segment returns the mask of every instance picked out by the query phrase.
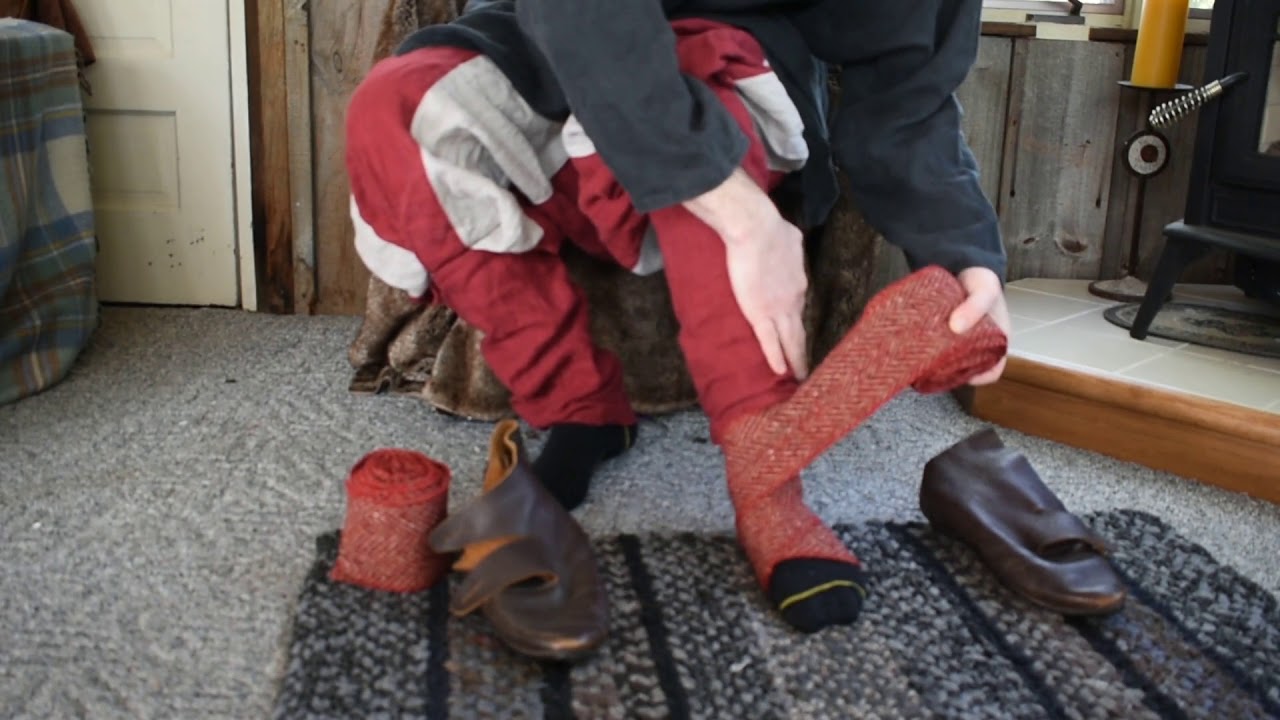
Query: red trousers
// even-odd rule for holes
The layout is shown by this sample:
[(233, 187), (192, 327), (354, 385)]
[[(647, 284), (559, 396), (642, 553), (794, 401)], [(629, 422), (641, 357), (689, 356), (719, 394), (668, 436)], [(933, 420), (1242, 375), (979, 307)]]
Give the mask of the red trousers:
[[(681, 329), (679, 342), (717, 442), (729, 420), (740, 413), (756, 411), (791, 396), (795, 379), (773, 374), (735, 300), (726, 267), (724, 244), (715, 232), (679, 205), (645, 215), (638, 213), (572, 118), (559, 131), (531, 114), (483, 57), (462, 49), (428, 47), (380, 62), (355, 92), (348, 113), (347, 158), (358, 247), (371, 270), (393, 284), (445, 304), (484, 334), (482, 353), (497, 376), (511, 391), (514, 410), (531, 425), (631, 423), (636, 419), (624, 391), (619, 359), (592, 343), (584, 294), (571, 280), (559, 254), (565, 240), (633, 270), (652, 260), (654, 236)], [(709, 84), (752, 141), (742, 166), (760, 186), (771, 189), (783, 174), (772, 163), (756, 118), (744, 100), (753, 90), (787, 102), (757, 43), (743, 31), (704, 21), (674, 22), (682, 71)]]

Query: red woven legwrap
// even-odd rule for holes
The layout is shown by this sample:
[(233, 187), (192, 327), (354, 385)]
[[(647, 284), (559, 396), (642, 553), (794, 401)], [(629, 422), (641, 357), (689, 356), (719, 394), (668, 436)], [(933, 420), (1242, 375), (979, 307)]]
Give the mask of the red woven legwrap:
[(447, 466), (418, 452), (398, 449), (382, 449), (368, 454), (354, 466), (346, 482), (347, 502), (346, 518), (340, 538), (338, 558), (330, 574), (331, 580), (389, 592), (416, 592), (432, 587), (448, 570), (448, 559), (431, 551), (428, 536), (445, 517), (451, 472)]
[(784, 559), (810, 557), (852, 561), (845, 545), (803, 504), (799, 473), (899, 393), (911, 387), (924, 394), (952, 390), (999, 362), (1007, 350), (1007, 337), (988, 317), (965, 335), (957, 335), (949, 329), (950, 315), (967, 297), (954, 275), (940, 268), (922, 269), (882, 290), (869, 303), (858, 322), (788, 400), (760, 412), (737, 417), (728, 427), (723, 445), (729, 489), (736, 511), (739, 538), (761, 584), (767, 586), (774, 567)]

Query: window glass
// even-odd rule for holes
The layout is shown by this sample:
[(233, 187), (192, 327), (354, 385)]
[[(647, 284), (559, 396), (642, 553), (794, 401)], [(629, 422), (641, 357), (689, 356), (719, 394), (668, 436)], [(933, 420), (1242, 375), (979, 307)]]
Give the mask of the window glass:
[(1272, 43), (1272, 53), (1267, 82), (1267, 90), (1259, 141), (1259, 152), (1269, 155), (1280, 155), (1280, 20), (1277, 20), (1277, 31)]

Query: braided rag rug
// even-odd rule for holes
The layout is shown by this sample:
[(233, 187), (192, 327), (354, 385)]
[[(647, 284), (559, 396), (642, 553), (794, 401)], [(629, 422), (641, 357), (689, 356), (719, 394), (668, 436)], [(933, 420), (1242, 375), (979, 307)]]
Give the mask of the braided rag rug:
[(277, 698), (276, 718), (790, 718), (813, 720), (829, 718), (1210, 718), (1221, 720), (1280, 718), (1280, 609), (1275, 598), (1176, 533), (1156, 516), (1121, 510), (1083, 517), (1108, 540), (1132, 594), (1125, 610), (1109, 618), (1072, 620), (1031, 606), (996, 583), (971, 551), (917, 523), (880, 523), (838, 528), (839, 535), (866, 563), (873, 591), (857, 625), (806, 636), (788, 631), (765, 604), (733, 537), (714, 535), (611, 536), (594, 539), (612, 605), (611, 638), (595, 657), (572, 666), (541, 664), (507, 651), (479, 615), (457, 620), (446, 612), (450, 581), (415, 594), (380, 593), (329, 581), (338, 546), (336, 533), (319, 538), (318, 556), (297, 605), (287, 670)]

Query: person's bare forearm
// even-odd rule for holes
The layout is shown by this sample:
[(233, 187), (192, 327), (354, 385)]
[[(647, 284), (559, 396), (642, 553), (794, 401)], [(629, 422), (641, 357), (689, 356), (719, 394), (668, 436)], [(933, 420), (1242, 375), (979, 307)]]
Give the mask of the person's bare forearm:
[(729, 113), (704, 84), (680, 73), (674, 35), (659, 0), (520, 0), (515, 4), (520, 26), (546, 60), (561, 87), (570, 108), (605, 163), (642, 213), (686, 202), (722, 185), (745, 156), (748, 141)]
[(778, 212), (768, 195), (743, 170), (737, 169), (717, 187), (684, 203), (684, 207), (718, 233), (727, 244), (750, 243), (758, 234), (759, 228), (776, 218)]

